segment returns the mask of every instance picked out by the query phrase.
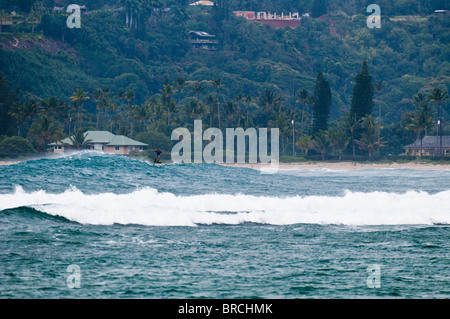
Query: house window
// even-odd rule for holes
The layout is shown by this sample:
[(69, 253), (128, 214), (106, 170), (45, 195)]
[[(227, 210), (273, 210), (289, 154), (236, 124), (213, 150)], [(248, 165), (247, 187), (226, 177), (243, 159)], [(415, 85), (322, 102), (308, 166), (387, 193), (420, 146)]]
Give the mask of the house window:
[(143, 150), (143, 147), (141, 146), (140, 145), (139, 150)]
[(119, 146), (115, 146), (115, 150), (118, 151), (120, 150), (120, 147)]

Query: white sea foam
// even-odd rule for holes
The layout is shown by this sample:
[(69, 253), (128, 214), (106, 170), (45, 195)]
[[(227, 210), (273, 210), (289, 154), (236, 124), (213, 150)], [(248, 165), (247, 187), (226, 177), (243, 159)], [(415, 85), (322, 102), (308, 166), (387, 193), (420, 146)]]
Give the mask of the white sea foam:
[(99, 194), (85, 194), (75, 188), (71, 188), (60, 194), (52, 194), (44, 191), (26, 192), (18, 186), (14, 194), (0, 194), (0, 210), (24, 206), (31, 207), (51, 215), (61, 216), (78, 223), (100, 225), (123, 224), (132, 224), (166, 226), (194, 226), (200, 224), (238, 224), (247, 222), (280, 225), (308, 223), (319, 224), (365, 225), (450, 224), (450, 190), (434, 194), (412, 191), (400, 194), (381, 192), (364, 193), (356, 192), (348, 192), (343, 196), (319, 196), (269, 197), (245, 195), (210, 194), (190, 196), (179, 196), (169, 193), (161, 193), (151, 188), (146, 188), (126, 194), (103, 193)]

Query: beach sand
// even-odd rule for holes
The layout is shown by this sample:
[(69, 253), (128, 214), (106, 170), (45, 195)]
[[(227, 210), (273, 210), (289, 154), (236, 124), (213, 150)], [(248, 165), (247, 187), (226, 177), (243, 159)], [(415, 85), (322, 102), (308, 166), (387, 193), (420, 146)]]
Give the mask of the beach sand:
[[(434, 164), (422, 162), (392, 163), (364, 163), (344, 162), (294, 162), (290, 163), (279, 163), (278, 169), (290, 169), (303, 170), (323, 168), (334, 170), (351, 170), (374, 169), (402, 169), (425, 170), (450, 170), (450, 164)], [(236, 167), (244, 167), (258, 170), (271, 168), (270, 164), (265, 164), (259, 163), (255, 164), (245, 163), (242, 164), (237, 163), (233, 164), (221, 164), (225, 166)]]
[(0, 165), (10, 165), (17, 164), (26, 160), (0, 160)]
[[(450, 170), (450, 162), (447, 164), (434, 164), (427, 162), (414, 162), (398, 163), (394, 162), (390, 163), (357, 163), (346, 161), (341, 162), (299, 162), (279, 163), (278, 169), (290, 169), (303, 170), (323, 168), (334, 170), (351, 170), (374, 169), (402, 169), (425, 170)], [(245, 163), (224, 163), (220, 165), (232, 167), (244, 167), (259, 170), (263, 169), (276, 168), (269, 165), (271, 164), (255, 163), (257, 164)], [(29, 160), (36, 158), (27, 158), (29, 159), (7, 160), (0, 160), (0, 165), (11, 165), (23, 162)]]

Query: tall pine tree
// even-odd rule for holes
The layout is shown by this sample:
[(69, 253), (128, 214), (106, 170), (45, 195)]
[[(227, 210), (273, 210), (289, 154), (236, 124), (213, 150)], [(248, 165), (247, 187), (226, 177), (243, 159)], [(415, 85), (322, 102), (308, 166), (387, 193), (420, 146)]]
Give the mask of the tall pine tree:
[(362, 66), (361, 72), (355, 76), (355, 83), (352, 94), (351, 104), (351, 108), (350, 112), (356, 115), (356, 119), (357, 121), (368, 115), (372, 114), (372, 110), (374, 106), (373, 97), (374, 92), (374, 88), (372, 82), (372, 78), (369, 74), (368, 69), (367, 62), (365, 59)]
[(326, 131), (328, 128), (327, 122), (328, 120), (332, 102), (331, 97), (331, 91), (329, 83), (324, 77), (321, 70), (319, 72), (316, 81), (313, 98), (313, 135), (315, 135), (322, 130)]

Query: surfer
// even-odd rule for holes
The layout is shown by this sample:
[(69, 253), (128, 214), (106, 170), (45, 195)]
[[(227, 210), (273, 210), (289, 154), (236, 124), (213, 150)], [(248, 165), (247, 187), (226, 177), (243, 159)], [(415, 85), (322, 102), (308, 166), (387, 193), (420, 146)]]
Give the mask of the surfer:
[(163, 152), (159, 149), (154, 151), (156, 152), (156, 156), (154, 160), (154, 163), (161, 163), (160, 160), (160, 156), (162, 153)]

